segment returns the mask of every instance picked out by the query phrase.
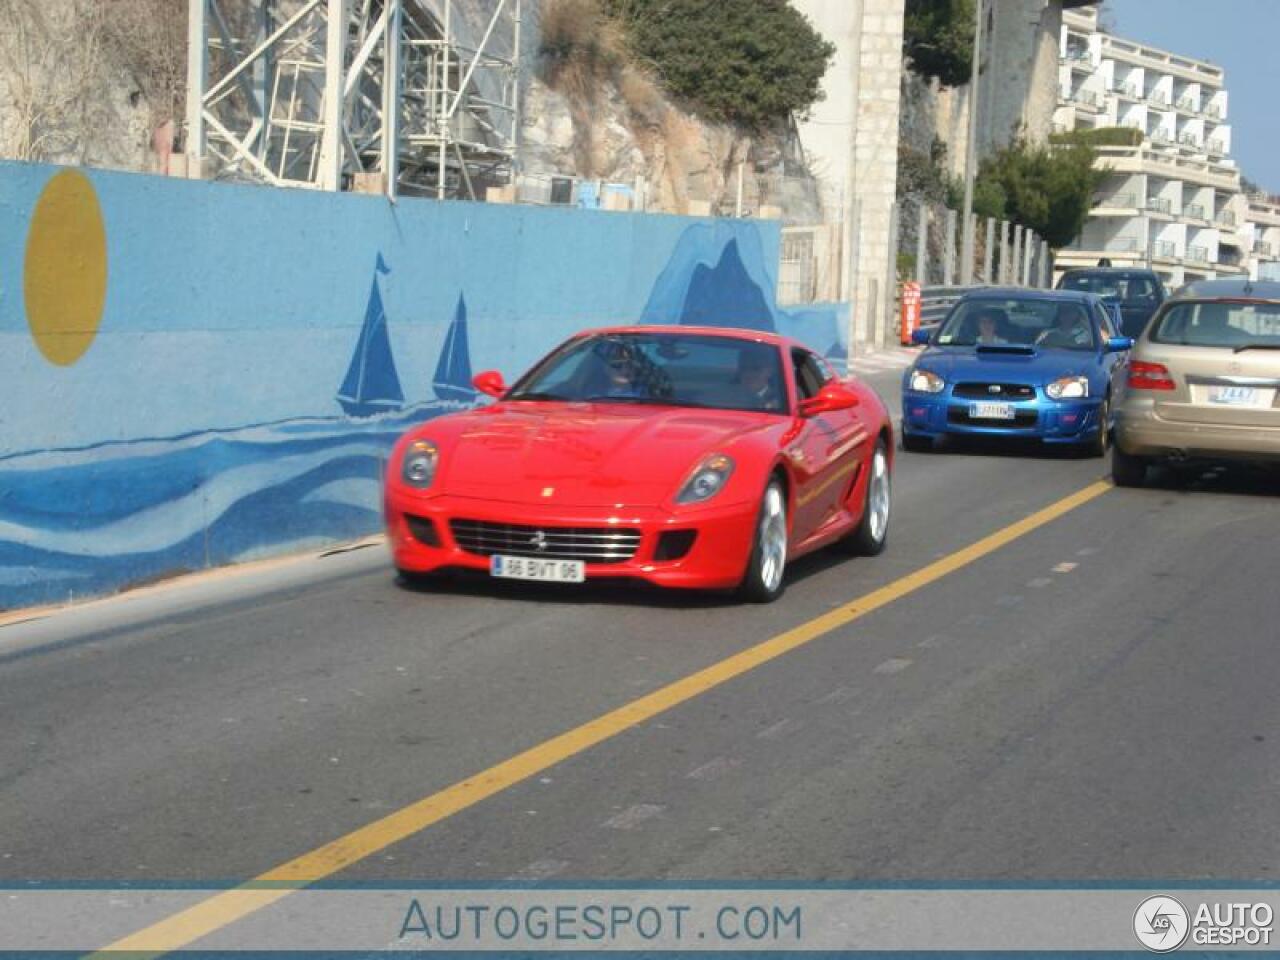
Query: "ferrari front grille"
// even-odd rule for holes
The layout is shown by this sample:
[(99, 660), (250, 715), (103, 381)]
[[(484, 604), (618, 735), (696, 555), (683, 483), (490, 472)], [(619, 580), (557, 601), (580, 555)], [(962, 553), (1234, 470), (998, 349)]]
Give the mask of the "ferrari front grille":
[(632, 559), (639, 548), (642, 532), (632, 528), (616, 528), (533, 526), (498, 523), (468, 519), (454, 519), (449, 522), (452, 536), (460, 549), (483, 557), (496, 554), (580, 561), (599, 564), (620, 563)]

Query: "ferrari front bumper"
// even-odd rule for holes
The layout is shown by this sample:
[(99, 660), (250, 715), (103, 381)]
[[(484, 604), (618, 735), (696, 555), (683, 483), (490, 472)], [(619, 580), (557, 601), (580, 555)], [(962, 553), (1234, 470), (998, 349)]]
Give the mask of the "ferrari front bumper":
[[(385, 508), (388, 537), (395, 565), (404, 571), (422, 573), (451, 569), (490, 570), (489, 553), (539, 558), (550, 557), (545, 542), (563, 542), (571, 531), (583, 531), (586, 538), (597, 538), (610, 531), (626, 531), (627, 557), (606, 562), (589, 560), (590, 553), (582, 554), (586, 580), (640, 579), (662, 587), (720, 589), (736, 587), (743, 577), (751, 548), (758, 507), (755, 503), (729, 504), (673, 513), (659, 508), (570, 507), (517, 504), (453, 496), (419, 497), (391, 487), (386, 493)], [(495, 532), (480, 545), (466, 533), (478, 529)]]

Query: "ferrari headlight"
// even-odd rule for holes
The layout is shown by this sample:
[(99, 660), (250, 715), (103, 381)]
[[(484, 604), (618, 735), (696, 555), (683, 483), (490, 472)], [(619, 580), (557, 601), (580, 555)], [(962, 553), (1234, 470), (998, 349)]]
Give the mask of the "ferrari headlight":
[(945, 382), (943, 378), (933, 372), (921, 369), (916, 369), (911, 372), (909, 380), (909, 388), (913, 391), (933, 394), (940, 393), (945, 387)]
[(1057, 379), (1046, 386), (1046, 394), (1054, 400), (1086, 398), (1089, 394), (1089, 382), (1087, 377), (1081, 376), (1072, 376)]
[(699, 503), (709, 500), (722, 490), (734, 470), (734, 461), (728, 456), (721, 454), (715, 454), (702, 461), (685, 482), (676, 499), (677, 504)]
[(433, 442), (426, 440), (419, 440), (411, 444), (404, 453), (401, 470), (402, 479), (409, 486), (424, 490), (432, 485), (439, 461), (439, 450)]

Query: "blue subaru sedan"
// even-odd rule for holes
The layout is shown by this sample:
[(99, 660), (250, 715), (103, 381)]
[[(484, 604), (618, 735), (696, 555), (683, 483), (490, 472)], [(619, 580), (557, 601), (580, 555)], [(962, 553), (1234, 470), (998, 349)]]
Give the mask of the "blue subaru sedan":
[(1114, 412), (1126, 387), (1126, 370), (1133, 339), (1118, 335), (1114, 314), (1095, 294), (1063, 291), (987, 288), (968, 292), (935, 329), (916, 331), (915, 341), (928, 346), (904, 375), (902, 436), (905, 449), (925, 452), (944, 435), (1034, 438), (1048, 443), (1077, 445), (1081, 450), (1101, 457), (1108, 451)]

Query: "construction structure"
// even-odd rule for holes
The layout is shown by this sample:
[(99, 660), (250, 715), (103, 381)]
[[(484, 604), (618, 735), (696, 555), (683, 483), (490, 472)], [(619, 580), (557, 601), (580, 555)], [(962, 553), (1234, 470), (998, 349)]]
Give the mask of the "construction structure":
[(242, 0), (189, 0), (188, 102), (184, 147), (186, 176), (328, 190), (354, 190), (447, 198), (484, 199), (488, 188), (508, 186), (515, 175), (519, 135), (522, 0)]

